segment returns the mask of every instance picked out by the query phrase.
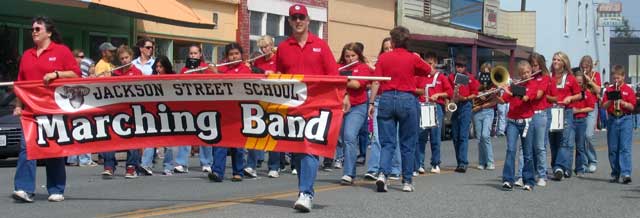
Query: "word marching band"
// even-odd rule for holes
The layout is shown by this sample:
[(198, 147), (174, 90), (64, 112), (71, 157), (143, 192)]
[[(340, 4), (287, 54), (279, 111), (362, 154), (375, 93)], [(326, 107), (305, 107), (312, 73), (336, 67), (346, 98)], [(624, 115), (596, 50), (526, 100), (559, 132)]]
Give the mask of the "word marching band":
[[(509, 191), (518, 186), (531, 192), (535, 186), (545, 187), (549, 179), (560, 181), (573, 175), (580, 177), (596, 170), (594, 130), (599, 107), (605, 108), (607, 115), (607, 140), (612, 182), (631, 183), (632, 114), (636, 106), (635, 92), (624, 82), (625, 74), (622, 66), (613, 66), (613, 84), (603, 87), (600, 74), (593, 70), (593, 60), (588, 56), (583, 57), (577, 70), (572, 69), (567, 54), (560, 52), (553, 54), (549, 70), (544, 56), (536, 53), (517, 64), (517, 72), (510, 72), (502, 66), (481, 65), (479, 73), (468, 71), (467, 57), (455, 56), (449, 72), (437, 69), (439, 59), (433, 52), (422, 56), (407, 49), (410, 31), (402, 26), (390, 30), (390, 37), (383, 40), (377, 61), (372, 62), (363, 56), (364, 45), (358, 42), (349, 43), (344, 46), (337, 62), (325, 41), (308, 32), (309, 19), (306, 7), (300, 3), (289, 7), (288, 24), (292, 27), (291, 35), (276, 48), (272, 37), (264, 35), (257, 43), (262, 55), (243, 62), (243, 49), (237, 42), (226, 45), (225, 64), (207, 64), (198, 45), (191, 45), (186, 65), (179, 73), (251, 74), (294, 73), (298, 74), (391, 77), (389, 81), (348, 80), (343, 102), (344, 118), (335, 158), (321, 161), (314, 155), (269, 152), (267, 177), (277, 178), (286, 165), (291, 165), (291, 174), (298, 174), (299, 196), (293, 208), (303, 212), (311, 211), (314, 194), (314, 183), (318, 169), (343, 168), (342, 185), (352, 185), (357, 177), (356, 165), (367, 163), (365, 179), (374, 181), (377, 192), (387, 192), (391, 180), (401, 180), (404, 193), (416, 190), (411, 177), (428, 172), (438, 174), (441, 170), (441, 140), (446, 117), (450, 121), (457, 165), (454, 172), (465, 173), (470, 163), (468, 159), (469, 135), (472, 126), (478, 142), (478, 169), (492, 170), (496, 169), (491, 141), (495, 107), (508, 106), (506, 117), (506, 155), (502, 175), (502, 187)], [(47, 83), (60, 78), (174, 74), (172, 65), (166, 56), (152, 57), (153, 41), (144, 38), (139, 42), (140, 56), (133, 61), (133, 50), (125, 45), (117, 48), (109, 43), (101, 44), (102, 59), (92, 68), (76, 52), (75, 61), (70, 50), (62, 45), (54, 24), (48, 17), (38, 17), (33, 20), (32, 35), (35, 47), (26, 51), (20, 65), (19, 80), (43, 80)], [(244, 177), (255, 178), (264, 157), (264, 151), (204, 146), (199, 146), (200, 164), (212, 182), (224, 181), (226, 158), (229, 153), (232, 160), (232, 181), (240, 182)], [(27, 160), (23, 141), (15, 178), (14, 199), (24, 202), (33, 202), (35, 187), (35, 162)], [(153, 176), (153, 161), (158, 154), (154, 148), (127, 151), (125, 178), (135, 178), (140, 174)], [(66, 180), (64, 158), (46, 159), (48, 201), (62, 201)], [(191, 146), (164, 148), (163, 174), (186, 173)], [(117, 163), (114, 151), (100, 154), (104, 164), (103, 178), (113, 178)], [(90, 159), (83, 161), (81, 157), (67, 157), (69, 164), (96, 165)], [(132, 87), (125, 92), (134, 95), (154, 88)], [(264, 87), (245, 86), (247, 92), (265, 92)], [(40, 58), (58, 56), (56, 63), (36, 61)], [(427, 142), (431, 150), (429, 168), (425, 166)], [(111, 63), (114, 55), (125, 66), (117, 68)], [(18, 101), (14, 114), (20, 115), (24, 105)], [(110, 97), (110, 89), (96, 99)], [(189, 86), (175, 88), (191, 92)], [(551, 152), (551, 160), (547, 161), (547, 151)], [(372, 147), (367, 155), (367, 144)]]

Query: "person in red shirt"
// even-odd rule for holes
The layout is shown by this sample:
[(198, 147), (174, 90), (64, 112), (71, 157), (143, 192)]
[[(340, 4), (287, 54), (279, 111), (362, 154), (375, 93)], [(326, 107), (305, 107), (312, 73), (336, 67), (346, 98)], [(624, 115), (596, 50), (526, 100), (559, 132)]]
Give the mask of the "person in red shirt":
[[(252, 72), (250, 68), (243, 62), (222, 66), (213, 67), (212, 70), (214, 73), (231, 74), (251, 74)], [(242, 47), (237, 43), (233, 42), (225, 46), (225, 62), (223, 63), (228, 63), (236, 61), (241, 61), (244, 53)]]
[[(279, 44), (276, 56), (276, 72), (290, 74), (319, 75), (338, 75), (338, 66), (329, 47), (326, 42), (309, 32), (309, 27), (310, 19), (305, 6), (301, 4), (294, 4), (289, 9), (288, 23), (291, 28), (291, 36)], [(309, 212), (312, 207), (312, 202), (314, 194), (313, 186), (317, 173), (319, 162), (318, 158), (312, 155), (299, 153), (301, 154), (293, 154), (293, 162), (298, 171), (298, 180), (299, 196), (294, 205), (295, 209), (302, 212)]]
[[(468, 148), (469, 128), (471, 121), (472, 100), (478, 93), (479, 83), (472, 74), (467, 71), (467, 58), (463, 56), (457, 56), (455, 62), (455, 73), (451, 73), (449, 76), (450, 83), (454, 85), (454, 89), (457, 89), (457, 92), (453, 91), (452, 100), (457, 106), (457, 110), (453, 112), (451, 117), (452, 125), (452, 139), (454, 146), (456, 155), (457, 165), (455, 172), (464, 173), (466, 172), (468, 164)], [(455, 84), (455, 78), (457, 74), (461, 74), (466, 75), (469, 79), (469, 83), (465, 85), (459, 84)]]
[(561, 132), (554, 132), (550, 133), (550, 144), (554, 179), (559, 181), (566, 177), (570, 177), (573, 163), (573, 150), (575, 140), (574, 136), (573, 117), (573, 106), (572, 102), (576, 102), (582, 98), (580, 87), (571, 71), (571, 66), (568, 56), (562, 52), (558, 52), (554, 54), (552, 62), (553, 84), (556, 84), (557, 92), (555, 93), (556, 103), (560, 106), (564, 106), (564, 124), (566, 124)]
[[(537, 174), (538, 178), (536, 186), (546, 187), (547, 175), (547, 154), (546, 147), (548, 138), (550, 114), (548, 115), (551, 104), (549, 104), (546, 97), (550, 93), (551, 88), (555, 88), (555, 84), (552, 84), (549, 70), (547, 69), (544, 57), (537, 53), (532, 53), (529, 58), (529, 62), (535, 75), (532, 81), (540, 85), (537, 94), (534, 99), (531, 99), (531, 103), (534, 111), (534, 114), (530, 128), (532, 128), (533, 145), (533, 149), (535, 161), (535, 171)], [(522, 167), (520, 164), (518, 172), (522, 172)], [(522, 155), (520, 154), (520, 160), (522, 160)]]
[[(506, 190), (512, 190), (515, 179), (514, 177), (517, 146), (518, 139), (520, 139), (523, 153), (523, 170), (522, 174), (524, 184), (523, 189), (528, 191), (532, 190), (535, 183), (533, 160), (533, 150), (532, 146), (533, 138), (532, 129), (530, 125), (534, 112), (532, 101), (537, 96), (540, 86), (534, 81), (530, 80), (510, 87), (505, 86), (501, 87), (504, 91), (500, 99), (504, 103), (509, 103), (509, 110), (507, 114), (508, 119), (506, 132), (507, 140), (507, 145), (505, 161), (502, 178), (503, 180), (503, 188)], [(522, 80), (528, 79), (532, 74), (530, 64), (526, 61), (522, 61), (518, 64), (519, 74)], [(514, 89), (516, 86), (522, 89), (521, 93), (517, 93)]]
[[(393, 51), (381, 54), (377, 62), (374, 75), (378, 76), (391, 77), (391, 81), (383, 81), (380, 86), (381, 92), (377, 115), (380, 141), (382, 150), (380, 164), (383, 173), (376, 179), (377, 192), (384, 192), (388, 191), (388, 180), (385, 178), (391, 174), (392, 160), (397, 144), (399, 144), (402, 164), (403, 191), (412, 193), (415, 189), (412, 179), (415, 162), (415, 150), (419, 126), (418, 101), (415, 95), (416, 85), (415, 76), (428, 76), (432, 70), (431, 66), (419, 57), (406, 50), (410, 36), (410, 32), (407, 28), (400, 26), (390, 30)], [(369, 110), (369, 114), (373, 114), (374, 110), (372, 106)], [(372, 90), (373, 94), (378, 90)]]
[(452, 94), (453, 89), (445, 74), (438, 72), (435, 68), (437, 61), (437, 57), (435, 53), (430, 52), (425, 55), (425, 62), (431, 66), (431, 73), (426, 77), (416, 76), (417, 86), (417, 92), (420, 104), (429, 103), (434, 103), (436, 107), (436, 112), (437, 126), (429, 129), (419, 129), (418, 143), (417, 146), (415, 171), (420, 174), (426, 173), (424, 166), (427, 139), (430, 141), (431, 155), (431, 159), (430, 164), (432, 173), (440, 173), (440, 155), (441, 135), (443, 123), (445, 102)]
[(276, 59), (277, 59), (275, 51), (273, 38), (268, 35), (264, 35), (257, 41), (257, 45), (265, 56), (257, 59), (254, 61), (253, 66), (258, 69), (261, 73), (268, 74), (275, 73), (277, 69), (276, 68)]
[[(344, 149), (344, 171), (341, 183), (347, 185), (352, 185), (356, 175), (356, 163), (358, 148), (358, 135), (363, 124), (367, 118), (368, 101), (367, 90), (367, 86), (369, 82), (362, 80), (349, 80), (347, 84), (347, 92), (344, 100), (349, 101), (350, 107), (346, 108), (343, 124), (341, 128), (341, 146), (336, 149)], [(371, 76), (372, 72), (366, 63), (362, 48), (355, 43), (348, 43), (343, 47), (340, 58), (339, 63), (343, 71), (349, 71), (352, 76)], [(342, 67), (355, 62), (357, 64), (344, 68)], [(374, 92), (373, 97), (376, 97)]]
[[(498, 103), (497, 98), (498, 93), (477, 97), (473, 99), (472, 110), (472, 119), (474, 127), (475, 135), (478, 140), (478, 162), (477, 169), (484, 170), (494, 170), (495, 168), (493, 154), (493, 146), (491, 140), (491, 132), (494, 115), (495, 107)], [(486, 62), (481, 65), (480, 70), (476, 76), (480, 85), (478, 91), (481, 92), (495, 91), (496, 87), (491, 80), (491, 74), (492, 67), (489, 62)]]
[[(597, 167), (597, 158), (595, 148), (595, 143), (594, 133), (597, 122), (598, 112), (598, 102), (596, 101), (593, 106), (594, 110), (589, 113), (586, 120), (586, 146), (585, 144), (586, 151), (585, 153), (587, 161), (585, 164), (587, 168), (587, 172), (592, 173), (596, 171)], [(581, 58), (580, 65), (580, 71), (583, 72), (585, 80), (585, 84), (589, 92), (596, 97), (600, 96), (601, 92), (601, 74), (593, 69), (594, 67), (593, 59), (588, 55)]]
[[(74, 78), (82, 76), (79, 66), (69, 48), (63, 45), (61, 38), (53, 21), (47, 17), (37, 17), (32, 20), (32, 25), (31, 34), (34, 46), (24, 52), (19, 65), (18, 76), (17, 81), (42, 80), (46, 86), (51, 82), (61, 78)], [(12, 197), (18, 201), (23, 202), (34, 202), (35, 190), (36, 160), (27, 160), (26, 146), (23, 133), (20, 142), (20, 151), (14, 179), (14, 191)], [(64, 158), (53, 158), (44, 160), (47, 170), (47, 190), (49, 194), (48, 200), (52, 202), (59, 202), (64, 200), (64, 193), (66, 182), (65, 162)], [(14, 116), (20, 116), (25, 105), (19, 100), (16, 100), (16, 106), (13, 112)]]
[[(121, 45), (117, 50), (116, 53), (119, 60), (122, 65), (126, 65), (129, 64), (131, 65), (115, 70), (108, 75), (112, 76), (131, 76), (142, 75), (142, 72), (133, 65), (134, 64), (130, 64), (132, 62), (133, 52), (131, 48), (125, 45)], [(127, 160), (125, 165), (126, 167), (125, 178), (129, 179), (138, 178), (137, 170), (140, 166), (140, 149), (132, 149), (127, 151)], [(116, 152), (103, 152), (102, 156), (104, 160), (104, 170), (101, 174), (104, 179), (110, 179), (113, 177), (117, 164), (116, 155), (115, 157)]]
[[(601, 106), (606, 109), (609, 116), (607, 122), (607, 138), (609, 161), (612, 169), (610, 182), (617, 183), (622, 176), (622, 183), (627, 184), (631, 183), (632, 155), (631, 156), (633, 129), (632, 127), (633, 119), (632, 113), (636, 104), (635, 94), (632, 88), (625, 84), (625, 74), (624, 67), (619, 65), (614, 65), (612, 73), (614, 85), (608, 87), (605, 91)], [(620, 98), (616, 100), (609, 98), (609, 93), (613, 94), (617, 92)]]
[(189, 51), (188, 58), (187, 62), (191, 62), (196, 64), (194, 65), (187, 64), (181, 69), (180, 74), (184, 74), (186, 71), (194, 69), (201, 69), (201, 70), (192, 73), (204, 73), (206, 74), (213, 73), (213, 67), (208, 64), (204, 60), (201, 50), (201, 46), (197, 45), (194, 44), (189, 47)]
[(581, 86), (582, 90), (583, 100), (574, 103), (574, 110), (573, 108), (574, 118), (575, 136), (576, 152), (575, 156), (576, 158), (575, 163), (575, 167), (574, 171), (578, 177), (584, 176), (586, 166), (587, 162), (586, 147), (586, 133), (588, 114), (594, 110), (594, 106), (597, 102), (597, 97), (590, 92), (587, 87), (584, 74), (578, 73), (576, 76), (577, 83)]

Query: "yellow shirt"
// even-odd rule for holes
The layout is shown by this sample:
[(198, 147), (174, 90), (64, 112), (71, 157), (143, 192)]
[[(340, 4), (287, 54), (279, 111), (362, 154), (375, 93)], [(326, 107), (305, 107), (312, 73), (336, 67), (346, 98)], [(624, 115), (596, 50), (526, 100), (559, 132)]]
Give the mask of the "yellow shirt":
[(97, 76), (101, 76), (106, 72), (111, 71), (111, 70), (116, 67), (113, 64), (109, 63), (108, 63), (102, 59), (100, 59), (100, 60), (95, 66), (95, 75)]

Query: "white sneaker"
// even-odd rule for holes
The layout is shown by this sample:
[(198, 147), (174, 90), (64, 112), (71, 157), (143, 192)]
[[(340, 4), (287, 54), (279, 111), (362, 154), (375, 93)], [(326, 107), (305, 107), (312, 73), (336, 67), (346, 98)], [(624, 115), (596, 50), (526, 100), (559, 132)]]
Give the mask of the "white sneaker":
[(495, 165), (493, 163), (489, 163), (489, 165), (488, 163), (485, 169), (488, 170), (495, 170)]
[(53, 202), (59, 202), (64, 201), (64, 196), (61, 194), (52, 194), (48, 197), (48, 201)]
[(349, 175), (344, 175), (341, 179), (341, 184), (346, 185), (353, 185), (353, 181), (352, 177), (348, 176)]
[(279, 176), (279, 172), (275, 170), (272, 170), (268, 172), (268, 177), (271, 178), (278, 178)]
[(403, 186), (402, 191), (405, 192), (413, 192), (415, 189), (414, 185), (410, 183), (403, 183)]
[(596, 164), (590, 164), (588, 168), (588, 172), (591, 173), (595, 173), (597, 169), (597, 168)]
[(416, 177), (420, 174), (418, 172), (414, 171), (412, 175), (414, 177)]
[(430, 171), (432, 173), (436, 174), (440, 174), (440, 170), (439, 166), (434, 166), (436, 167), (432, 167)]
[(291, 174), (293, 175), (297, 175), (298, 173), (296, 169), (292, 169)]
[(295, 202), (294, 207), (295, 210), (305, 213), (310, 212), (310, 211), (312, 207), (312, 196), (304, 193), (300, 193), (299, 196), (298, 200)]
[(523, 187), (524, 183), (523, 185), (523, 181), (522, 178), (520, 178), (514, 183), (516, 186)]
[(34, 202), (33, 195), (32, 193), (31, 195), (22, 190), (17, 190), (19, 191), (14, 191), (12, 196), (15, 200), (27, 203), (32, 203)]
[(378, 177), (378, 179), (376, 181), (377, 192), (387, 192), (388, 188), (387, 180), (386, 179), (385, 175), (381, 174)]
[(184, 168), (184, 167), (180, 165), (175, 167), (174, 168), (174, 172), (179, 173), (187, 173), (188, 171), (188, 169)]
[(419, 167), (421, 168), (417, 168), (419, 169), (417, 170), (419, 174), (425, 174), (426, 173), (426, 169), (425, 171), (424, 167)]
[(248, 167), (244, 169), (244, 173), (247, 177), (252, 178), (256, 178), (257, 176), (257, 175), (256, 171), (251, 168)]
[(532, 191), (532, 187), (528, 185), (524, 185), (523, 190), (528, 191)]
[(478, 165), (477, 168), (478, 169), (480, 170), (484, 170), (485, 168), (486, 167), (482, 165)]
[(537, 184), (536, 182), (536, 186), (545, 187), (546, 185), (546, 180), (544, 179), (538, 179)]
[(335, 161), (334, 166), (335, 169), (342, 169), (343, 167), (342, 161)]
[(202, 168), (202, 172), (209, 173), (213, 172), (212, 171), (211, 167), (209, 166), (203, 166)]

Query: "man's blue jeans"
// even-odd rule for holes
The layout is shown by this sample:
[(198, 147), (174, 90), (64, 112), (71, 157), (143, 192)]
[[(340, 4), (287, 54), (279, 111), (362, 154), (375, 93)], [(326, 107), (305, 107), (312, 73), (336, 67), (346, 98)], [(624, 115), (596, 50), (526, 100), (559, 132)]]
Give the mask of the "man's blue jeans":
[(575, 156), (575, 173), (585, 173), (585, 169), (587, 164), (588, 164), (586, 152), (586, 136), (585, 131), (587, 127), (587, 117), (583, 118), (574, 118), (575, 138), (575, 147), (576, 151)]
[[(140, 150), (138, 149), (130, 149), (132, 150), (127, 150), (127, 155), (126, 166), (134, 166), (136, 169), (140, 164)], [(116, 155), (115, 157), (116, 152), (106, 152), (102, 153), (104, 160), (104, 169), (110, 169), (115, 172), (117, 164)]]
[(213, 163), (213, 147), (211, 146), (199, 146), (199, 158), (201, 166), (211, 166)]
[[(20, 150), (19, 157), (17, 162), (16, 171), (14, 179), (14, 191), (22, 190), (28, 193), (35, 193), (36, 165), (36, 160), (27, 160), (26, 143), (22, 134), (20, 142)], [(63, 194), (65, 190), (66, 180), (65, 162), (63, 158), (53, 158), (49, 159), (45, 159), (47, 183), (46, 186), (49, 194)]]
[[(377, 173), (381, 172), (380, 163), (380, 157), (381, 147), (379, 139), (379, 135), (378, 120), (377, 118), (378, 114), (379, 97), (377, 97), (374, 102), (373, 127), (373, 132), (371, 140), (371, 149), (369, 159), (367, 163), (368, 167), (367, 172), (370, 173)], [(392, 165), (391, 174), (399, 175), (401, 170), (400, 169), (400, 152), (397, 148), (392, 161)]]
[(231, 152), (232, 168), (232, 175), (238, 175), (243, 176), (244, 162), (245, 149), (240, 148), (236, 148), (214, 147), (213, 150), (213, 160), (212, 171), (220, 176), (220, 178), (224, 178), (224, 173), (226, 165), (226, 160), (228, 152)]
[(297, 153), (292, 155), (292, 162), (298, 170), (298, 175), (297, 173), (298, 180), (298, 184), (299, 192), (307, 194), (314, 196), (314, 183), (317, 175), (319, 160), (317, 156), (306, 154), (301, 154)]
[(344, 119), (342, 127), (341, 138), (342, 143), (344, 150), (344, 171), (343, 175), (346, 175), (355, 178), (356, 176), (356, 161), (358, 154), (358, 147), (359, 138), (358, 136), (363, 123), (367, 118), (367, 103), (363, 103), (363, 104), (352, 106), (350, 110), (344, 115)]
[(86, 153), (88, 154), (84, 154), (69, 156), (67, 158), (67, 163), (72, 164), (72, 163), (76, 163), (80, 165), (87, 165), (91, 163), (92, 161), (91, 153)]
[(553, 170), (561, 169), (566, 173), (570, 173), (572, 168), (574, 153), (573, 151), (575, 142), (575, 138), (573, 122), (573, 110), (569, 108), (564, 108), (564, 127), (563, 131), (559, 132), (554, 132), (550, 133), (550, 144)]
[[(246, 165), (245, 167), (251, 168), (255, 170), (257, 167), (257, 160), (258, 162), (260, 156), (264, 156), (265, 151), (259, 150), (248, 149), (246, 150), (247, 154)], [(280, 157), (281, 153), (279, 152), (268, 152), (269, 157), (268, 162), (268, 169), (271, 170), (276, 170), (276, 171), (280, 169)]]
[(466, 167), (468, 164), (468, 148), (469, 128), (471, 121), (471, 113), (472, 105), (471, 101), (466, 101), (464, 102), (459, 102), (457, 105), (457, 110), (453, 113), (451, 118), (452, 122), (452, 139), (456, 155), (457, 165), (459, 167)]
[(595, 141), (594, 134), (598, 117), (598, 106), (597, 102), (594, 106), (594, 110), (588, 113), (587, 119), (586, 122), (586, 142), (585, 146), (586, 152), (585, 152), (587, 160), (586, 166), (587, 165), (591, 164), (595, 164), (598, 162), (595, 148), (596, 144), (596, 139)]
[(485, 108), (474, 113), (473, 118), (474, 128), (476, 136), (478, 139), (478, 154), (479, 166), (485, 167), (490, 164), (494, 164), (493, 151), (491, 140), (491, 130), (494, 117), (494, 113), (493, 108)]
[(436, 119), (438, 119), (438, 126), (434, 128), (428, 129), (419, 129), (418, 141), (416, 154), (416, 162), (415, 169), (422, 167), (424, 167), (424, 162), (427, 144), (427, 140), (431, 142), (431, 167), (440, 166), (440, 143), (442, 131), (442, 125), (444, 122), (444, 116), (442, 108), (442, 105), (438, 104), (436, 106)]
[(408, 183), (412, 183), (412, 175), (414, 170), (415, 160), (415, 150), (417, 142), (418, 124), (418, 103), (417, 99), (412, 93), (397, 91), (386, 91), (380, 97), (380, 104), (378, 109), (379, 137), (381, 148), (381, 159), (380, 164), (382, 168), (382, 173), (386, 176), (391, 175), (391, 164), (398, 142), (400, 147), (403, 182)]
[(531, 133), (533, 132), (531, 126), (527, 128), (525, 123), (519, 123), (512, 121), (508, 121), (506, 130), (507, 144), (505, 163), (503, 170), (503, 181), (513, 184), (515, 181), (514, 172), (515, 174), (515, 166), (518, 138), (521, 142), (521, 149), (523, 152), (524, 165), (523, 163), (523, 181), (525, 185), (534, 186), (535, 182), (533, 160), (533, 150), (532, 145), (533, 137)]
[(632, 166), (632, 142), (633, 128), (632, 128), (634, 116), (630, 115), (627, 115), (619, 117), (615, 117), (610, 115), (607, 124), (607, 138), (609, 161), (612, 169), (611, 174), (612, 177), (617, 178), (621, 176), (631, 176)]

